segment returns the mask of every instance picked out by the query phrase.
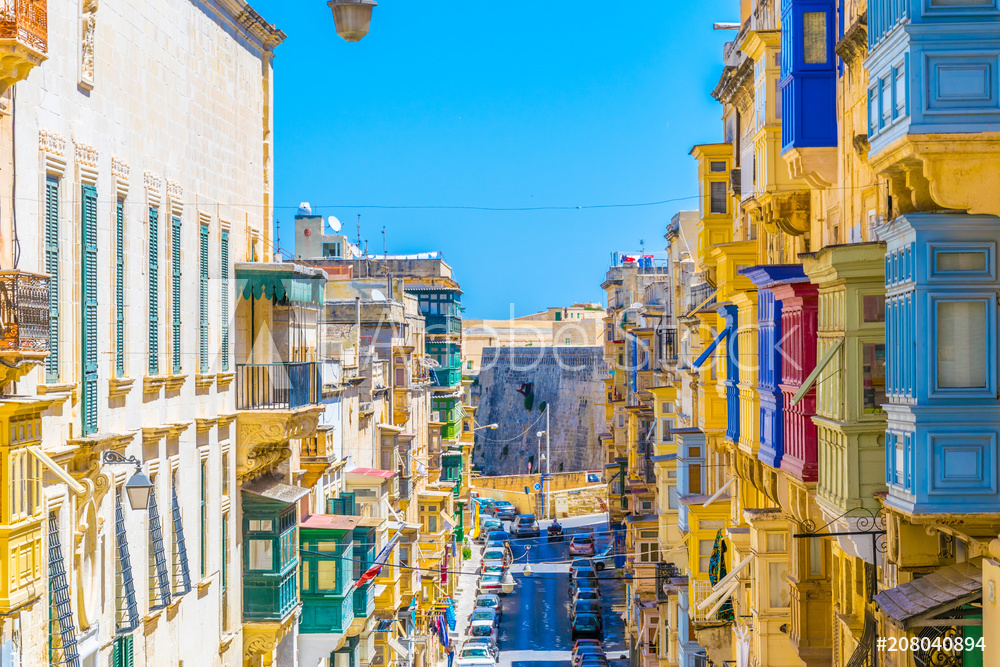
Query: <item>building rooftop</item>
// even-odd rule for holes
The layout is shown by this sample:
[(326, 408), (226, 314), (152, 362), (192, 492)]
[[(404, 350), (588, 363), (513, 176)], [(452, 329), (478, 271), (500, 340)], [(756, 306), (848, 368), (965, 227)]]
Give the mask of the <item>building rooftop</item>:
[(339, 515), (313, 514), (299, 522), (299, 528), (304, 529), (335, 530), (346, 531), (350, 531), (356, 526), (360, 517), (347, 515)]

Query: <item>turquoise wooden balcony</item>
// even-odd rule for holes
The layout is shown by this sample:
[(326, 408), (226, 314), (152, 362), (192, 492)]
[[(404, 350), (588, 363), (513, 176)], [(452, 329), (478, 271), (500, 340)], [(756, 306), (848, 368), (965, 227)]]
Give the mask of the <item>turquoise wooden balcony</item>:
[(375, 612), (375, 600), (374, 585), (371, 581), (353, 591), (353, 614), (355, 618), (366, 618)]
[(357, 522), (357, 517), (353, 516), (327, 514), (311, 516), (300, 524), (301, 570), (301, 595), (303, 606), (299, 629), (300, 633), (334, 633), (346, 631), (354, 619), (353, 572), (354, 544), (351, 533)]
[(426, 315), (425, 319), (426, 333), (430, 335), (451, 335), (461, 333), (462, 325), (462, 321), (460, 317), (452, 315)]
[(444, 387), (451, 387), (461, 385), (461, 366), (449, 367), (442, 366), (432, 369), (432, 374), (435, 380), (435, 386)]

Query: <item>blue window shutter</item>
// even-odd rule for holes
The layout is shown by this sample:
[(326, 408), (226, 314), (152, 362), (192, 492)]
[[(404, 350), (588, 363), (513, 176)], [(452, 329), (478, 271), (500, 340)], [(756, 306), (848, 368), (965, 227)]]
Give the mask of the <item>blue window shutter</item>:
[(176, 485), (174, 480), (171, 491), (172, 495), (173, 549), (173, 594), (182, 596), (191, 590), (191, 586), (188, 557)]
[(69, 585), (60, 540), (57, 515), (50, 512), (48, 523), (49, 562), (48, 566), (50, 593), (50, 647), (53, 657), (53, 664), (69, 665), (71, 667), (79, 667), (79, 660)]
[(51, 176), (46, 179), (45, 212), (45, 272), (50, 275), (49, 308), (49, 355), (46, 361), (46, 382), (58, 382), (59, 378), (59, 180)]
[(125, 376), (124, 325), (124, 200), (119, 198), (116, 203), (115, 246), (115, 376), (120, 378)]
[(88, 435), (97, 432), (97, 380), (98, 376), (97, 329), (97, 196), (96, 187), (85, 184), (82, 188), (82, 238), (83, 246), (82, 261), (82, 347), (83, 374), (82, 401), (83, 434)]
[(122, 491), (119, 487), (116, 492), (115, 522), (117, 555), (116, 562), (117, 587), (116, 603), (117, 633), (126, 633), (135, 630), (139, 624), (139, 620), (131, 565), (122, 502)]
[(159, 313), (158, 284), (158, 209), (152, 208), (149, 210), (148, 277), (148, 371), (150, 375), (159, 375), (159, 354), (158, 335)]
[(220, 348), (221, 364), (221, 370), (226, 373), (229, 369), (229, 278), (230, 274), (229, 263), (229, 231), (222, 231), (220, 239), (220, 259), (221, 267), (220, 278), (221, 292), (220, 296), (221, 306), (221, 344)]
[(199, 368), (201, 373), (207, 372), (209, 365), (209, 339), (208, 298), (208, 284), (209, 280), (208, 263), (209, 241), (209, 227), (201, 224), (199, 240), (199, 311), (200, 315), (199, 336)]
[(172, 328), (172, 372), (177, 374), (181, 372), (181, 282), (181, 219), (175, 215), (172, 219), (171, 232), (171, 271), (172, 275), (171, 290)]
[(151, 569), (149, 596), (151, 610), (165, 607), (169, 605), (171, 600), (170, 580), (166, 561), (161, 521), (159, 516), (154, 487), (154, 492), (149, 497), (148, 513), (150, 536), (150, 557), (153, 562)]

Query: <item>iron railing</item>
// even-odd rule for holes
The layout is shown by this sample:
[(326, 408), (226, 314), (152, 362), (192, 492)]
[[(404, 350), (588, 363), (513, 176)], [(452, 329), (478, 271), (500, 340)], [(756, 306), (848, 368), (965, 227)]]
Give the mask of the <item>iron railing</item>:
[(47, 4), (45, 0), (0, 0), (0, 39), (8, 40), (13, 39), (41, 53), (47, 53)]
[(658, 331), (659, 351), (659, 358), (661, 362), (671, 364), (675, 363), (678, 357), (677, 348), (677, 330), (674, 328), (663, 328)]
[(0, 271), (0, 350), (18, 350), (44, 352), (49, 350), (50, 330), (49, 276), (34, 274), (19, 271)]
[[(686, 311), (689, 313), (706, 301), (717, 289), (710, 284), (705, 283), (694, 287), (690, 291)], [(714, 295), (703, 307), (709, 306), (715, 303)]]
[(399, 478), (399, 492), (398, 496), (400, 500), (409, 500), (411, 496), (412, 482), (412, 478), (410, 477), (404, 476)]
[(287, 363), (279, 362), (262, 364), (236, 364), (236, 401), (238, 410), (267, 410), (294, 409), (319, 402), (320, 377), (317, 362), (295, 362)]

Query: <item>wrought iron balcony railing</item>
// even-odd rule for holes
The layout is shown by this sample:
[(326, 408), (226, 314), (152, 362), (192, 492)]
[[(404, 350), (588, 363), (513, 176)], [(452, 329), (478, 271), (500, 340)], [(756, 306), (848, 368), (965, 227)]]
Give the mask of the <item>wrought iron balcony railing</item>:
[(238, 410), (289, 410), (319, 403), (321, 380), (317, 362), (279, 362), (260, 364), (236, 364), (236, 401)]
[(49, 277), (20, 271), (0, 271), (0, 351), (47, 352), (49, 348), (49, 308)]

